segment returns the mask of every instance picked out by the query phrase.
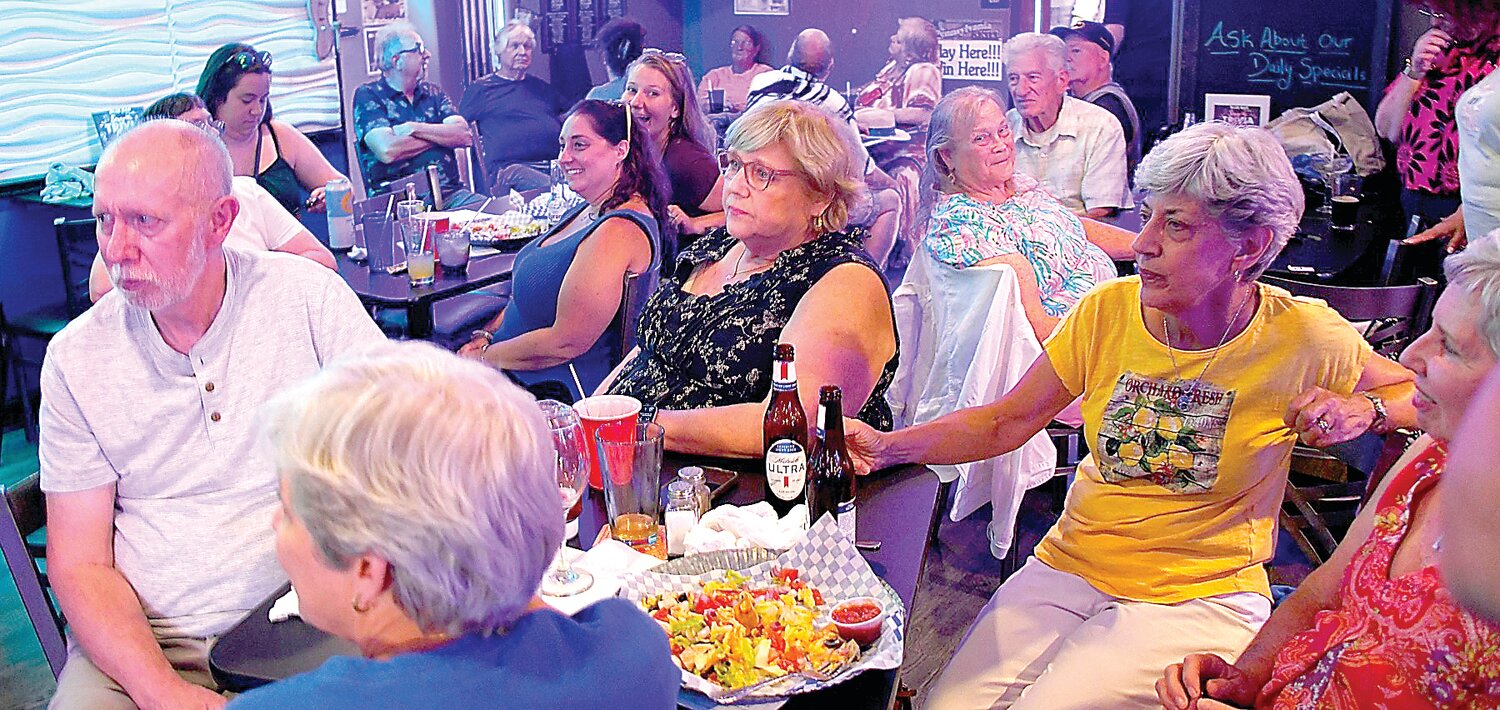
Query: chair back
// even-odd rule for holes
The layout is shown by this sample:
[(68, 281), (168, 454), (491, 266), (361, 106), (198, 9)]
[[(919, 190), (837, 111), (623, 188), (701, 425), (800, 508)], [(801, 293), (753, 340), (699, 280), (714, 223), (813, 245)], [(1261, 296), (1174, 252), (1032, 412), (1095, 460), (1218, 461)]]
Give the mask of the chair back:
[(658, 275), (654, 272), (643, 274), (625, 272), (623, 279), (622, 300), (614, 326), (617, 330), (620, 352), (614, 360), (618, 362), (636, 346), (639, 323), (646, 301), (654, 290)]
[(63, 637), (64, 619), (49, 595), (50, 586), (43, 565), (46, 553), (44, 543), (28, 541), (28, 537), (46, 526), (45, 500), (39, 484), (39, 473), (34, 473), (12, 486), (0, 488), (6, 504), (0, 511), (0, 549), (20, 595), (22, 603), (54, 676), (60, 674), (66, 659), (66, 645)]
[[(483, 139), (477, 122), (470, 122), (470, 129), (471, 143), (469, 147), (469, 179), (465, 181), (471, 191), (479, 195), (490, 195), (490, 183), (494, 176), (487, 174)], [(461, 170), (464, 162), (461, 156), (460, 161)]]
[(70, 319), (79, 316), (92, 305), (88, 292), (90, 269), (99, 249), (96, 234), (96, 220), (92, 218), (71, 220), (58, 217), (54, 222), (54, 227), (61, 264), (61, 271), (64, 282), (67, 314)]
[(1262, 275), (1261, 282), (1284, 288), (1294, 295), (1321, 299), (1348, 320), (1360, 325), (1364, 337), (1380, 354), (1393, 358), (1428, 328), (1439, 287), (1435, 280), (1423, 277), (1413, 285), (1367, 287), (1339, 286), (1298, 281)]

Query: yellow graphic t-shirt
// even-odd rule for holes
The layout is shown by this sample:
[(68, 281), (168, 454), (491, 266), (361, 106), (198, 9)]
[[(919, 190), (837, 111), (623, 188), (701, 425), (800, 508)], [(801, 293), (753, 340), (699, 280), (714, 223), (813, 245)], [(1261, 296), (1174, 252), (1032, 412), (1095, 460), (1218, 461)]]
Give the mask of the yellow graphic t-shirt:
[(1079, 466), (1062, 515), (1035, 552), (1049, 567), (1080, 576), (1108, 595), (1165, 604), (1231, 592), (1270, 593), (1262, 564), (1273, 555), (1278, 512), (1295, 437), (1283, 419), (1292, 398), (1316, 385), (1342, 394), (1352, 392), (1372, 351), (1350, 324), (1320, 301), (1295, 297), (1280, 288), (1260, 285), (1260, 303), (1247, 328), (1212, 354), (1212, 350), (1175, 352), (1176, 368), (1168, 348), (1145, 330), (1138, 277), (1104, 283), (1085, 296), (1045, 344), (1052, 366), (1071, 393), (1082, 393), (1082, 414), (1092, 453)]

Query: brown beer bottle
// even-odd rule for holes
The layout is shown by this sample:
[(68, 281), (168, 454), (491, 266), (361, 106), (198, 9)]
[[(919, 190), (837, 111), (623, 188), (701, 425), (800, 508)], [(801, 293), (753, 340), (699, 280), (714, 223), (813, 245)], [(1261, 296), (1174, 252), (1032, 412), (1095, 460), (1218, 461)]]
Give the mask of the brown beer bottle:
[(765, 457), (765, 500), (770, 503), (779, 516), (785, 516), (796, 504), (804, 502), (806, 494), (808, 463), (807, 447), (808, 433), (807, 419), (799, 399), (794, 360), (794, 349), (791, 344), (779, 343), (775, 346), (772, 375), (772, 397), (764, 418), (763, 433), (763, 446)]
[(808, 499), (810, 522), (814, 524), (826, 513), (833, 514), (840, 528), (850, 540), (854, 540), (856, 519), (854, 465), (845, 445), (841, 390), (835, 386), (825, 386), (820, 389), (819, 407), (817, 418), (817, 434), (809, 464)]

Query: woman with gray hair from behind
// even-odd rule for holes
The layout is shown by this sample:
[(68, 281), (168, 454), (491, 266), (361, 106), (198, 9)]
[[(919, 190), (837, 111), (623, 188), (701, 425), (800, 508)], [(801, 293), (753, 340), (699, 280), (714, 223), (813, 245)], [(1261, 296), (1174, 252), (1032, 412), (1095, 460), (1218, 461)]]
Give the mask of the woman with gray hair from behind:
[(356, 644), (363, 658), (334, 657), (318, 669), (239, 696), (234, 707), (389, 707), (662, 708), (674, 707), (680, 678), (659, 625), (627, 601), (608, 598), (569, 617), (545, 607), (536, 596), (540, 580), (563, 539), (552, 442), (541, 412), (529, 395), (498, 372), (421, 342), (393, 343), (333, 364), (303, 385), (280, 395), (266, 409), (267, 439), (281, 476), (281, 507), (274, 522), (277, 556), (298, 593), (301, 615), (309, 624)]
[(1092, 455), (1079, 464), (1063, 513), (1027, 563), (996, 590), (929, 694), (929, 708), (1036, 708), (1155, 707), (1154, 683), (1165, 664), (1207, 647), (1232, 658), (1270, 615), (1269, 587), (1262, 564), (1272, 556), (1278, 510), (1293, 447), (1300, 436), (1316, 445), (1413, 423), (1411, 373), (1373, 352), (1352, 327), (1329, 308), (1255, 281), (1293, 232), (1303, 209), (1302, 190), (1280, 145), (1262, 129), (1205, 124), (1178, 133), (1146, 156), (1137, 174), (1147, 222), (1132, 246), (1141, 275), (1107, 282), (1085, 295), (1060, 324), (1020, 383), (1000, 399), (887, 435), (850, 421), (847, 437), (858, 467), (879, 468), (904, 463), (965, 463), (1006, 453), (1029, 439), (1078, 396)]

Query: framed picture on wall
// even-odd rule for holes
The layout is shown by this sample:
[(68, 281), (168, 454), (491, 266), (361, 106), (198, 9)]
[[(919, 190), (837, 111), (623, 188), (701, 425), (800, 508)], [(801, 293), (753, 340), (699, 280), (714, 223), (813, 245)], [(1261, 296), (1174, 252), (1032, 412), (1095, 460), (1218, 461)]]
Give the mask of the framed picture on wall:
[(366, 49), (367, 67), (367, 71), (370, 76), (378, 76), (381, 72), (379, 64), (380, 62), (379, 50), (375, 45), (375, 37), (379, 30), (378, 26), (373, 28), (365, 28), (364, 35)]
[(734, 14), (739, 15), (769, 15), (784, 16), (789, 15), (789, 0), (734, 0)]
[(1204, 121), (1221, 121), (1235, 125), (1264, 126), (1270, 119), (1270, 95), (1222, 94), (1210, 93), (1205, 95)]

